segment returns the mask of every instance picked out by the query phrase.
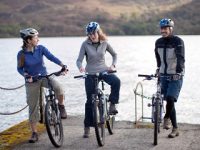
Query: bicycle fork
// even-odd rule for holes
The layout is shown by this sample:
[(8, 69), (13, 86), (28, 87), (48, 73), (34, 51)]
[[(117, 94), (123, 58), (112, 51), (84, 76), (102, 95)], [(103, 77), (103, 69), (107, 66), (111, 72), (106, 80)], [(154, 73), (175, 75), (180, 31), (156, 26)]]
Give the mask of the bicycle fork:
[(154, 115), (156, 110), (155, 111), (156, 101), (160, 102), (159, 103), (159, 123), (163, 122), (162, 121), (162, 112), (163, 104), (160, 97), (157, 97), (153, 96), (152, 100), (152, 104), (148, 103), (148, 107), (152, 107), (152, 123), (156, 122), (155, 121), (155, 120), (154, 116), (156, 115)]

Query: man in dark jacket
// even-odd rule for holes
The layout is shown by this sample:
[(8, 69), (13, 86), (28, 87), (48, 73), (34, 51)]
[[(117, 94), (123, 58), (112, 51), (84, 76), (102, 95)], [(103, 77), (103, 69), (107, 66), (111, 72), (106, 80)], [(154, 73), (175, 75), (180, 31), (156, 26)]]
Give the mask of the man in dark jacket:
[(177, 102), (180, 91), (182, 86), (185, 67), (184, 62), (185, 64), (185, 52), (184, 43), (182, 39), (177, 36), (173, 35), (174, 22), (171, 19), (165, 18), (160, 20), (160, 30), (162, 37), (157, 40), (155, 44), (155, 53), (157, 64), (157, 72), (160, 77), (161, 82), (162, 94), (164, 95), (164, 99), (167, 101), (166, 106), (166, 113), (164, 117), (164, 121), (163, 126), (164, 129), (170, 129), (172, 123), (173, 128), (171, 133), (167, 136), (170, 138), (173, 138), (179, 135), (179, 133), (176, 118), (175, 102)]

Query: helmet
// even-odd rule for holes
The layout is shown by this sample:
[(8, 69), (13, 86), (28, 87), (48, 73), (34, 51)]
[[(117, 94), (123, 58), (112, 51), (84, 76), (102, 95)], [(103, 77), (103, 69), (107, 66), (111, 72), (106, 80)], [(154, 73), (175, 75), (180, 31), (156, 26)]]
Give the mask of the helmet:
[(174, 21), (170, 20), (172, 19), (165, 18), (163, 19), (161, 19), (160, 22), (160, 27), (174, 27)]
[(39, 34), (37, 30), (33, 28), (29, 28), (21, 30), (20, 31), (20, 35), (22, 39), (24, 39), (28, 36), (35, 36)]
[(86, 33), (87, 35), (95, 32), (99, 30), (100, 29), (100, 25), (96, 22), (90, 22), (86, 27)]

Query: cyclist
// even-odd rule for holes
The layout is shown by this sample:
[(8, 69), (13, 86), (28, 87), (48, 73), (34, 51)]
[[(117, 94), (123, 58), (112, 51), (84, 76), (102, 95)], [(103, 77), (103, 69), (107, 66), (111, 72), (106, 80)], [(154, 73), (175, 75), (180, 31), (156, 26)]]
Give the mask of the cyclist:
[[(94, 94), (95, 89), (94, 87), (94, 83), (92, 74), (94, 75), (95, 73), (102, 72), (110, 70), (114, 70), (116, 65), (117, 59), (117, 55), (116, 53), (111, 46), (107, 41), (107, 38), (100, 27), (100, 25), (96, 22), (90, 22), (86, 27), (86, 32), (87, 38), (82, 44), (77, 61), (77, 66), (80, 72), (86, 72), (89, 74), (85, 80), (85, 87), (87, 98), (87, 100), (85, 104), (85, 112), (84, 129), (84, 133), (83, 137), (88, 139), (90, 131), (90, 126), (93, 126), (92, 99), (91, 95)], [(109, 108), (109, 113), (115, 114), (118, 113), (115, 104), (118, 104), (119, 99), (120, 85), (120, 80), (116, 75), (112, 74), (108, 74), (106, 75), (102, 75), (101, 79), (102, 79), (111, 86), (111, 92), (109, 98), (109, 102), (110, 100), (111, 104)], [(112, 64), (109, 68), (105, 63), (105, 55), (106, 51), (110, 53), (112, 57)], [(83, 67), (82, 62), (85, 56), (86, 56), (86, 68)]]
[(182, 86), (185, 67), (184, 62), (185, 64), (185, 52), (184, 43), (182, 39), (180, 37), (173, 35), (174, 23), (171, 19), (165, 18), (160, 20), (160, 30), (162, 37), (158, 39), (155, 43), (155, 55), (157, 63), (157, 68), (158, 66), (157, 72), (160, 77), (162, 92), (167, 103), (166, 104), (166, 113), (164, 117), (164, 121), (163, 126), (164, 129), (169, 129), (171, 126), (171, 122), (173, 127), (172, 132), (167, 136), (170, 138), (174, 138), (174, 137), (179, 135), (179, 134), (176, 117), (175, 102), (177, 102), (180, 91)]
[[(23, 43), (22, 50), (19, 51), (17, 57), (17, 69), (20, 74), (24, 77), (26, 82), (25, 85), (26, 91), (27, 103), (29, 106), (29, 119), (30, 127), (32, 131), (32, 133), (31, 137), (29, 141), (30, 143), (34, 143), (39, 140), (38, 139), (37, 126), (36, 128), (37, 123), (40, 119), (39, 106), (41, 87), (46, 87), (47, 85), (47, 81), (48, 80), (44, 79), (37, 81), (34, 80), (34, 76), (39, 75), (47, 75), (47, 71), (45, 66), (44, 63), (43, 56), (44, 56), (51, 61), (60, 66), (61, 66), (65, 74), (67, 72), (66, 67), (61, 61), (49, 52), (47, 48), (41, 45), (38, 45), (39, 40), (38, 35), (39, 34), (37, 30), (32, 28), (28, 28), (26, 29), (20, 30), (20, 35), (23, 40)], [(63, 89), (59, 83), (54, 78), (50, 78), (57, 97), (59, 102), (59, 109), (61, 114), (61, 118), (63, 119), (67, 118), (67, 115), (64, 104), (64, 93)]]

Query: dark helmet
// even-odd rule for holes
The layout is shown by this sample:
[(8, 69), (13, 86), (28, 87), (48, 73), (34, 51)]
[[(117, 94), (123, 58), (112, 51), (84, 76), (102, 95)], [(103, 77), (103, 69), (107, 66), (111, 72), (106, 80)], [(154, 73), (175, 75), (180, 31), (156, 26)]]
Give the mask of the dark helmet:
[(161, 19), (160, 22), (160, 28), (165, 27), (174, 27), (174, 21), (170, 20), (172, 19), (165, 18), (163, 19)]
[(33, 36), (31, 37), (38, 35), (39, 34), (37, 30), (33, 28), (29, 28), (21, 30), (20, 31), (20, 35), (22, 39), (24, 39), (28, 36)]
[(100, 29), (100, 25), (96, 22), (90, 22), (86, 27), (86, 35), (88, 35), (97, 31)]

